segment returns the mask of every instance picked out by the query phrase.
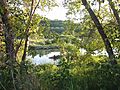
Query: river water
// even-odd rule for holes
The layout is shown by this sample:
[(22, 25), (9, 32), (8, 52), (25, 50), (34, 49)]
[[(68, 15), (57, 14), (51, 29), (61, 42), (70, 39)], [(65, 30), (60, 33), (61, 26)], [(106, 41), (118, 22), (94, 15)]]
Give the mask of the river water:
[[(60, 60), (59, 59), (55, 60), (54, 59), (50, 59), (50, 57), (59, 56), (60, 54), (59, 50), (57, 49), (46, 49), (36, 50), (32, 49), (28, 51), (28, 56), (27, 57), (28, 59), (32, 59), (32, 63), (37, 65), (41, 64), (39, 65), (46, 64), (53, 64), (57, 65), (58, 64)], [(92, 56), (101, 55), (106, 55), (108, 54), (104, 51), (103, 50), (100, 54), (98, 51), (93, 52), (96, 53)], [(80, 51), (82, 56), (83, 55), (86, 53), (86, 50), (81, 48)]]
[(53, 49), (51, 50), (29, 50), (28, 56), (27, 57), (28, 59), (32, 59), (32, 63), (37, 65), (41, 64), (39, 65), (46, 64), (58, 64), (59, 60), (60, 59), (55, 60), (48, 58), (51, 57), (55, 56), (60, 55), (60, 53), (57, 49)]

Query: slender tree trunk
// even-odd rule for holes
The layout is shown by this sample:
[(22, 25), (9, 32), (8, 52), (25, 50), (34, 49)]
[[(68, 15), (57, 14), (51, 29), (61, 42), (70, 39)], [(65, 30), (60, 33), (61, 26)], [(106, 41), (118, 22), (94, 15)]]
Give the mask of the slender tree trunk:
[(31, 3), (31, 7), (30, 11), (29, 18), (25, 32), (25, 36), (26, 34), (25, 39), (24, 50), (21, 63), (20, 68), (21, 75), (23, 71), (27, 72), (27, 69), (25, 67), (25, 61), (26, 57), (27, 47), (28, 43), (27, 45), (29, 36), (30, 25), (32, 20), (33, 14), (34, 16), (35, 11), (37, 8), (40, 2), (40, 0), (38, 0), (38, 1), (35, 7), (34, 6), (34, 0), (30, 0), (33, 1)]
[(16, 58), (15, 56), (14, 43), (14, 37), (13, 33), (12, 28), (10, 25), (9, 20), (9, 13), (7, 9), (7, 7), (6, 0), (0, 0), (0, 7), (2, 7), (2, 11), (4, 11), (0, 13), (1, 15), (2, 20), (4, 27), (3, 32), (4, 30), (4, 35), (5, 39), (6, 49), (7, 59), (12, 60), (10, 61), (15, 62)]
[(33, 9), (34, 4), (34, 0), (32, 0), (30, 13), (27, 27), (25, 31), (26, 36), (25, 39), (24, 52), (22, 57), (22, 61), (24, 61), (26, 59), (27, 45), (28, 40), (29, 36), (29, 29), (32, 19), (33, 16), (40, 2), (40, 0), (38, 0), (38, 1), (35, 7)]
[[(2, 51), (2, 44), (3, 38), (2, 40), (3, 34), (3, 29), (1, 17), (0, 18), (0, 55)], [(1, 54), (0, 56), (1, 58)]]
[(24, 61), (26, 57), (27, 48), (27, 44), (29, 35), (29, 29), (32, 19), (32, 15), (34, 3), (34, 0), (32, 0), (30, 13), (29, 18), (25, 32), (26, 37), (25, 38), (24, 53), (23, 51), (22, 61)]
[(117, 64), (117, 60), (116, 62), (115, 58), (112, 47), (111, 46), (110, 42), (107, 37), (107, 36), (104, 31), (102, 26), (97, 17), (95, 14), (86, 0), (82, 0), (82, 2), (85, 7), (90, 15), (98, 30), (98, 31), (102, 38), (107, 52), (110, 60), (110, 62), (113, 66), (113, 64)]

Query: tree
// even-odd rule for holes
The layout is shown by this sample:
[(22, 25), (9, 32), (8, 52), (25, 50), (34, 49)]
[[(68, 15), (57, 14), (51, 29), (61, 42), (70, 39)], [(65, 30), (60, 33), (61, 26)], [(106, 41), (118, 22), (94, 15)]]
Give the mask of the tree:
[(38, 0), (37, 4), (36, 4), (34, 8), (34, 0), (32, 0), (31, 4), (30, 15), (29, 13), (29, 18), (25, 32), (25, 37), (26, 35), (25, 40), (24, 52), (22, 57), (22, 61), (24, 61), (26, 57), (27, 48), (27, 44), (29, 35), (29, 28), (32, 20), (33, 14), (34, 16), (35, 11), (38, 6), (40, 2), (40, 0)]
[(117, 60), (116, 62), (115, 58), (112, 47), (111, 46), (110, 41), (108, 39), (107, 35), (106, 35), (100, 22), (99, 21), (99, 20), (93, 11), (90, 7), (90, 6), (87, 2), (86, 0), (82, 0), (82, 2), (85, 7), (89, 13), (98, 30), (98, 31), (102, 38), (105, 45), (106, 50), (110, 59), (111, 64), (114, 65), (112, 64), (117, 64)]
[(12, 81), (14, 89), (15, 90), (16, 90), (15, 80), (14, 71), (14, 67), (16, 60), (15, 52), (14, 47), (14, 36), (12, 28), (9, 21), (9, 14), (7, 2), (6, 0), (1, 0), (0, 2), (0, 6), (1, 12), (0, 13), (2, 20), (2, 22), (4, 26), (3, 30), (4, 32), (5, 41), (6, 49), (7, 60), (10, 70), (13, 82)]
[(1, 0), (0, 2), (0, 6), (1, 12), (0, 12), (2, 20), (2, 21), (4, 25), (5, 26), (3, 30), (4, 30), (5, 41), (6, 47), (6, 51), (7, 59), (12, 61), (11, 62), (11, 63), (15, 62), (16, 59), (15, 55), (14, 44), (14, 36), (12, 28), (9, 21), (9, 12), (7, 8), (8, 6), (7, 5), (7, 1), (5, 0)]
[[(51, 8), (51, 7), (56, 5), (56, 3), (54, 3), (54, 0), (53, 1), (49, 0), (48, 1), (46, 0), (42, 1), (38, 0), (34, 1), (34, 0), (29, 1), (31, 2), (30, 9), (29, 11), (28, 9), (29, 13), (29, 19), (28, 19), (26, 28), (25, 33), (25, 39), (24, 52), (22, 57), (22, 61), (24, 61), (26, 59), (27, 45), (29, 35), (30, 27), (33, 17), (36, 11), (36, 9), (41, 8), (39, 9), (44, 9), (44, 7), (48, 7), (48, 9)], [(25, 0), (25, 2), (26, 2), (26, 1)], [(28, 7), (27, 6), (27, 8), (28, 8)]]
[[(95, 25), (104, 43), (106, 51), (107, 51), (110, 61), (111, 64), (116, 64), (117, 63), (115, 59), (115, 54), (114, 56), (113, 50), (111, 46), (111, 44), (106, 34), (102, 25), (99, 20), (99, 19), (93, 10), (92, 10), (90, 5), (89, 4), (89, 3), (94, 4), (94, 1), (89, 1), (89, 2), (88, 4), (87, 0), (80, 0), (82, 1), (77, 0), (75, 1), (66, 2), (70, 4), (68, 4), (70, 9), (74, 14), (75, 12), (74, 11), (78, 12), (79, 11), (80, 11), (81, 4), (82, 4), (86, 7), (85, 8), (88, 12), (91, 17), (91, 18)], [(72, 7), (72, 11), (71, 9)]]

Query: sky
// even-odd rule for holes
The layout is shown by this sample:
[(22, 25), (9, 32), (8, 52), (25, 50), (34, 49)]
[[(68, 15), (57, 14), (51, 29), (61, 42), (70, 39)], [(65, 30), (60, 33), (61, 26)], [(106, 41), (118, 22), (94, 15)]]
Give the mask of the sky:
[[(68, 20), (68, 17), (67, 19), (66, 14), (68, 10), (67, 9), (63, 7), (63, 4), (64, 0), (55, 0), (55, 1), (59, 6), (54, 7), (50, 10), (43, 11), (39, 10), (36, 12), (39, 14), (42, 16), (43, 16), (51, 20), (56, 20), (54, 19), (61, 20)], [(70, 15), (68, 16), (70, 20), (74, 20), (75, 22), (81, 22), (79, 20), (75, 20), (76, 19), (74, 18), (79, 19), (83, 17), (82, 13), (81, 16), (78, 12), (74, 17), (74, 15)]]
[[(50, 10), (43, 11), (39, 10), (36, 12), (42, 16), (44, 16), (49, 19), (52, 20), (58, 19), (59, 20), (67, 20), (66, 16), (67, 10), (68, 9), (64, 8), (62, 2), (63, 4), (64, 0), (55, 0), (55, 2), (60, 6), (52, 7), (52, 9)], [(76, 19), (81, 18), (83, 17), (83, 16), (82, 12), (80, 16), (79, 12), (78, 14), (75, 15), (77, 16), (71, 15), (70, 16), (71, 19), (78, 18)], [(94, 8), (99, 9), (99, 8), (98, 4), (96, 7), (96, 5), (91, 8)], [(83, 8), (85, 7), (80, 7)], [(79, 22), (79, 21), (78, 20), (78, 22)]]
[(38, 12), (37, 10), (37, 13), (48, 18), (49, 19), (54, 20), (55, 19), (62, 20), (66, 20), (67, 18), (66, 17), (67, 9), (64, 8), (62, 4), (64, 0), (55, 0), (58, 4), (59, 6), (54, 7), (49, 11), (45, 12), (44, 10), (44, 12), (39, 10)]

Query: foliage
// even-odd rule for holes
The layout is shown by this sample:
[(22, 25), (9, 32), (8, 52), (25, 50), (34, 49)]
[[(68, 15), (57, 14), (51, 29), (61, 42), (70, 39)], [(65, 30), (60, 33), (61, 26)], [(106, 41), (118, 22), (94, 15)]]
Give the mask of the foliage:
[[(81, 0), (65, 0), (64, 6), (69, 9), (67, 15), (69, 20), (64, 21), (54, 20), (56, 21), (50, 20), (34, 12), (34, 11), (39, 9), (44, 11), (47, 7), (48, 10), (57, 5), (53, 0), (38, 0), (4, 0), (9, 2), (5, 3), (8, 4), (5, 9), (8, 10), (9, 15), (8, 16), (8, 23), (7, 21), (8, 28), (1, 20), (0, 25), (0, 90), (120, 90), (120, 43), (120, 36), (119, 32), (120, 28), (114, 14), (111, 11), (111, 7), (108, 5), (117, 5), (113, 8), (119, 15), (119, 10), (117, 4), (120, 2), (115, 0), (111, 3), (105, 3), (111, 0), (87, 0), (89, 5), (87, 8), (89, 9), (91, 6), (93, 9), (93, 11), (100, 22), (100, 24), (103, 28), (108, 38), (113, 49), (115, 56), (115, 60), (117, 60), (118, 64), (114, 65), (108, 64), (109, 59), (107, 55), (103, 54), (105, 47), (101, 37), (97, 31), (97, 28), (85, 8), (83, 8)], [(27, 52), (28, 45), (35, 46), (50, 46), (48, 45), (58, 47), (61, 54), (61, 57), (57, 65), (46, 64), (42, 65), (36, 65), (32, 63), (32, 60), (27, 59), (22, 62), (21, 57), (23, 56), (23, 52), (27, 53), (33, 57), (38, 54), (42, 56), (45, 51), (39, 50), (34, 51), (29, 47)], [(6, 50), (10, 51), (6, 46), (7, 39), (5, 42), (6, 36), (6, 32), (8, 32), (8, 36), (13, 36), (14, 43), (13, 41), (15, 51), (16, 55), (15, 54), (16, 62), (11, 62), (7, 55)], [(0, 2), (0, 18), (3, 18), (2, 14), (6, 11), (2, 8), (1, 1)], [(28, 38), (29, 43), (26, 48), (26, 51), (24, 50), (23, 45)], [(13, 31), (13, 33), (9, 33), (9, 27)], [(79, 12), (80, 18), (77, 18), (76, 16)], [(74, 19), (80, 21), (80, 22), (75, 23)], [(47, 54), (53, 50), (47, 50)], [(71, 15), (75, 16), (76, 17), (71, 19)], [(100, 8), (94, 8), (98, 6)], [(85, 53), (82, 53), (83, 51), (84, 49)]]
[[(40, 65), (36, 66), (28, 64), (29, 69), (28, 70), (29, 74), (30, 72), (32, 73), (32, 77), (28, 79), (35, 80), (33, 81), (37, 82), (35, 86), (34, 87), (38, 85), (38, 86), (35, 90), (70, 90), (81, 90), (79, 89), (86, 90), (106, 90), (114, 90), (112, 89), (118, 90), (120, 89), (119, 84), (120, 76), (120, 65), (112, 66), (105, 62), (107, 61), (101, 62), (102, 57), (99, 61), (96, 62), (96, 59), (98, 58), (91, 58), (91, 62), (89, 57), (86, 58), (85, 57), (84, 60), (89, 61), (89, 63), (81, 63), (81, 61), (83, 58), (80, 60), (75, 62), (72, 62), (65, 59), (62, 59), (62, 60), (59, 65), (59, 66), (47, 64), (45, 65)], [(4, 74), (4, 78), (8, 79), (9, 81), (9, 77), (6, 76), (3, 72), (1, 72), (3, 77), (3, 73)], [(4, 85), (6, 85), (7, 84), (2, 82), (4, 81), (0, 82)], [(33, 85), (32, 86), (30, 85), (29, 87), (32, 87)], [(32, 89), (30, 90), (34, 90), (35, 89)], [(35, 76), (37, 78), (34, 78)], [(7, 70), (6, 73), (8, 72)], [(34, 74), (34, 77), (33, 76)]]

